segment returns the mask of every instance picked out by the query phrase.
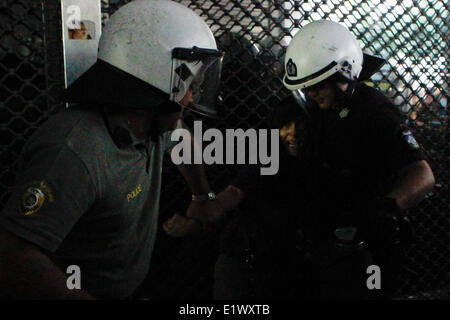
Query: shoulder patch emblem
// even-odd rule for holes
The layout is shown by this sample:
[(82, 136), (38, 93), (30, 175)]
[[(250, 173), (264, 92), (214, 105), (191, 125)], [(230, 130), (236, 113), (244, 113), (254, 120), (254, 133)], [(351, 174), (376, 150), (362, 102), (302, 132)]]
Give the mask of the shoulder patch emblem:
[(46, 197), (43, 191), (40, 189), (36, 187), (29, 187), (25, 192), (23, 196), (22, 197), (22, 210), (23, 214), (27, 216), (32, 214), (36, 212), (41, 208), (45, 201)]
[(407, 142), (411, 147), (415, 149), (419, 149), (420, 147), (418, 143), (412, 134), (410, 130), (406, 130), (404, 131), (403, 132), (403, 136)]
[(22, 187), (23, 193), (20, 199), (20, 209), (23, 214), (27, 216), (31, 215), (40, 210), (43, 205), (45, 201), (54, 202), (54, 197), (52, 192), (46, 183), (42, 180), (43, 181), (32, 181), (26, 184)]

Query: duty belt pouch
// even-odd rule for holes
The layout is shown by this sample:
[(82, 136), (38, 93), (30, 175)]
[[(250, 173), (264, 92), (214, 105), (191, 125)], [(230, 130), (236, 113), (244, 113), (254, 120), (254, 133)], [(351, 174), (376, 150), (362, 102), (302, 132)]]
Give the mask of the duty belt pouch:
[(342, 258), (351, 255), (362, 250), (364, 246), (364, 241), (358, 241), (356, 238), (357, 229), (353, 227), (346, 227), (342, 228), (335, 229), (334, 234), (334, 242), (333, 246), (335, 257)]

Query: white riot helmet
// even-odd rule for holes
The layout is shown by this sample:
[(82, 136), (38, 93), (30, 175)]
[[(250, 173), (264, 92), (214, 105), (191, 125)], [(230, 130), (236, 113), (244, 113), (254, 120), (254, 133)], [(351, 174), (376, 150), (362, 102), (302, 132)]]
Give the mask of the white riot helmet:
[(286, 72), (283, 82), (286, 87), (291, 90), (303, 89), (314, 85), (338, 73), (346, 79), (350, 81), (356, 81), (361, 73), (363, 62), (363, 53), (358, 42), (351, 32), (341, 25), (341, 24), (326, 20), (320, 20), (309, 23), (299, 30), (290, 43), (287, 50), (285, 58), (285, 68)]
[[(175, 2), (166, 0), (135, 0), (123, 6), (111, 16), (103, 30), (99, 43), (98, 62), (86, 74), (85, 78), (99, 70), (109, 79), (102, 79), (110, 83), (101, 87), (103, 101), (120, 105), (129, 104), (130, 107), (141, 108), (152, 106), (170, 108), (179, 108), (178, 104), (190, 88), (193, 94), (195, 110), (208, 115), (215, 115), (216, 111), (214, 107), (217, 96), (223, 54), (217, 50), (215, 39), (207, 24), (194, 12), (188, 8)], [(118, 94), (114, 88), (119, 88), (122, 93)], [(82, 92), (78, 87), (71, 91)]]

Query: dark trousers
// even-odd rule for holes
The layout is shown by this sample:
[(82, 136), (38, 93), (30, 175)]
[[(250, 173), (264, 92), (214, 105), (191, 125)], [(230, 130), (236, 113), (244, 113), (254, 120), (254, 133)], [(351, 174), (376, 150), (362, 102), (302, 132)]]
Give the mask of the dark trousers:
[(252, 271), (242, 257), (220, 254), (215, 266), (214, 281), (214, 300), (239, 299), (312, 299), (343, 300), (378, 299), (383, 297), (384, 291), (375, 289), (369, 290), (367, 286), (367, 280), (370, 275), (366, 273), (367, 267), (373, 263), (371, 255), (367, 250), (356, 253), (327, 265), (318, 266), (301, 257), (296, 261), (286, 264), (269, 263)]

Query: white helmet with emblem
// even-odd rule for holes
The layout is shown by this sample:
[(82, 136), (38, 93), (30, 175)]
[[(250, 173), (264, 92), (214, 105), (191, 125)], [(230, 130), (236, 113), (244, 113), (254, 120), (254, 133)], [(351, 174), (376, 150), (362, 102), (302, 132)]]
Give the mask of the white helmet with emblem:
[(350, 81), (356, 81), (361, 73), (363, 62), (363, 53), (357, 40), (351, 32), (339, 23), (326, 20), (320, 20), (309, 23), (299, 30), (290, 43), (287, 50), (285, 58), (285, 67), (286, 73), (283, 80), (284, 85), (291, 90), (303, 89), (318, 83), (337, 73), (341, 75), (346, 79)]
[(199, 91), (193, 93), (195, 99), (194, 104), (200, 111), (214, 113), (209, 100), (205, 104), (205, 99), (215, 99), (217, 92), (217, 88), (219, 83), (222, 54), (217, 49), (215, 39), (207, 24), (194, 12), (185, 6), (169, 0), (135, 0), (122, 7), (115, 13), (111, 17), (104, 28), (99, 43), (98, 59), (111, 65), (141, 80), (166, 94), (169, 99), (174, 102), (180, 102), (189, 88)]

